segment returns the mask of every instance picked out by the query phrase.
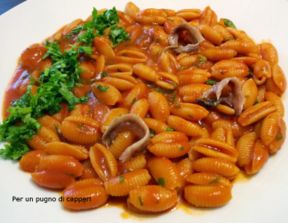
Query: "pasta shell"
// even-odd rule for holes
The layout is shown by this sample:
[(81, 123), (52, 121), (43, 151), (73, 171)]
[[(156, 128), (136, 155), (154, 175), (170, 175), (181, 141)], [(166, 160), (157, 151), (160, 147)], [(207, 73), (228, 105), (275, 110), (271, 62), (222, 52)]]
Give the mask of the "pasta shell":
[(90, 161), (95, 171), (98, 175), (103, 181), (107, 180), (112, 177), (116, 177), (118, 170), (117, 166), (117, 162), (112, 153), (102, 145), (100, 144), (95, 144), (92, 148), (91, 146), (89, 153)]
[(71, 210), (77, 211), (82, 210), (92, 209), (96, 208), (105, 204), (108, 198), (108, 197), (103, 186), (100, 185), (98, 180), (94, 179), (87, 179), (85, 180), (81, 180), (74, 183), (68, 186), (63, 192), (63, 203), (64, 208)]
[(181, 183), (181, 179), (178, 171), (175, 164), (170, 161), (169, 159), (165, 158), (153, 158), (148, 161), (148, 168), (155, 181), (160, 185), (166, 188), (171, 189), (177, 189), (180, 187)]
[(106, 191), (109, 195), (118, 197), (119, 196), (124, 196), (128, 195), (130, 191), (138, 187), (146, 185), (150, 181), (151, 177), (146, 169), (140, 169), (112, 178), (104, 183), (104, 184)]
[(226, 177), (230, 179), (234, 179), (239, 172), (239, 170), (237, 166), (231, 162), (224, 159), (216, 158), (201, 158), (199, 159), (194, 161), (193, 164), (193, 170), (200, 172), (206, 172), (218, 174), (222, 176)]
[(132, 210), (136, 209), (138, 211), (146, 213), (157, 213), (166, 211), (174, 207), (177, 203), (177, 195), (176, 191), (172, 191), (159, 186), (153, 185), (149, 185), (145, 186), (142, 186), (136, 189), (131, 190), (127, 201), (129, 206), (132, 206)]

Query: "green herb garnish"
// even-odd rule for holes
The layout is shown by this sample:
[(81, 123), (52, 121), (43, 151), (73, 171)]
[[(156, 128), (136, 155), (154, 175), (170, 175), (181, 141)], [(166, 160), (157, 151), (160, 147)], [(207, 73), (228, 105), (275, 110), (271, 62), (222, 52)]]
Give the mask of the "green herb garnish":
[(164, 187), (165, 185), (165, 179), (161, 177), (159, 178), (158, 178), (157, 182), (159, 185)]
[(113, 46), (118, 45), (120, 43), (125, 41), (129, 39), (129, 35), (128, 34), (124, 29), (120, 27), (115, 26), (110, 29), (109, 37), (113, 44)]
[[(34, 136), (38, 131), (41, 125), (37, 122), (37, 118), (47, 114), (52, 115), (60, 111), (62, 103), (66, 103), (71, 111), (76, 104), (86, 102), (88, 98), (86, 97), (79, 98), (74, 95), (73, 88), (79, 85), (80, 79), (79, 57), (83, 55), (90, 55), (93, 53), (92, 44), (93, 39), (97, 36), (103, 35), (106, 29), (110, 29), (109, 37), (114, 46), (128, 39), (128, 33), (122, 28), (117, 26), (119, 19), (115, 6), (113, 9), (107, 10), (103, 13), (99, 14), (94, 7), (91, 20), (78, 26), (64, 37), (68, 39), (75, 38), (77, 42), (67, 50), (62, 51), (57, 41), (53, 42), (47, 42), (45, 46), (47, 50), (42, 59), (50, 58), (52, 62), (51, 66), (45, 69), (40, 75), (39, 79), (35, 80), (31, 77), (30, 82), (25, 93), (17, 100), (12, 103), (9, 109), (9, 116), (4, 120), (0, 126), (0, 141), (5, 143), (4, 148), (0, 150), (0, 155), (4, 158), (16, 160), (30, 150), (26, 142)], [(109, 89), (105, 86), (98, 85), (97, 87), (100, 91), (105, 92)], [(37, 86), (36, 92), (32, 92), (33, 85)], [(104, 76), (105, 72), (101, 74)]]
[(279, 141), (283, 139), (283, 137), (281, 133), (278, 133), (275, 138), (278, 142)]
[(119, 181), (120, 183), (124, 183), (125, 179), (126, 178), (122, 175), (119, 176)]
[(224, 21), (224, 25), (227, 27), (235, 28), (236, 30), (236, 26), (235, 25), (231, 20), (224, 18), (223, 21)]
[(99, 84), (95, 87), (100, 91), (102, 92), (106, 92), (109, 88), (108, 86), (104, 86)]
[(211, 85), (213, 85), (217, 83), (217, 81), (216, 80), (208, 79), (206, 82), (206, 84)]
[(170, 132), (174, 131), (174, 129), (170, 127), (167, 127), (165, 131)]
[(138, 200), (141, 207), (142, 206), (144, 205), (143, 200), (141, 196), (138, 196)]
[(104, 71), (100, 73), (100, 75), (101, 79), (108, 76), (108, 73)]
[(186, 148), (184, 146), (180, 146), (179, 149), (181, 151), (182, 151)]

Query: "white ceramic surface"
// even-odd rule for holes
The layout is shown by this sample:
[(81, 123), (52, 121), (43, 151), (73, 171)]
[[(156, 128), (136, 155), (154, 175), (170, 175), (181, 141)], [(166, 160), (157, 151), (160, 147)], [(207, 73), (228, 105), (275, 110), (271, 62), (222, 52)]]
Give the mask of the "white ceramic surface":
[[(13, 196), (21, 197), (58, 197), (57, 193), (47, 191), (36, 187), (31, 181), (29, 175), (19, 170), (18, 164), (8, 161), (0, 160), (1, 181), (0, 186), (0, 221), (4, 223), (11, 222), (33, 222), (49, 223), (53, 222), (70, 223), (83, 222), (87, 223), (98, 222), (150, 222), (169, 222), (226, 223), (249, 223), (288, 222), (288, 150), (287, 141), (280, 152), (276, 156), (272, 157), (261, 172), (250, 180), (237, 183), (233, 189), (233, 198), (230, 203), (223, 208), (205, 211), (193, 209), (187, 213), (181, 209), (163, 215), (147, 218), (130, 217), (126, 219), (122, 218), (123, 210), (115, 207), (106, 207), (95, 210), (75, 213), (63, 210), (59, 202), (51, 203), (32, 203), (11, 201)], [(114, 6), (123, 10), (127, 0), (110, 1), (84, 0), (29, 0), (0, 16), (0, 100), (3, 101), (3, 94), (8, 82), (12, 75), (19, 55), (29, 45), (42, 40), (56, 31), (60, 27), (76, 18), (86, 18), (90, 13), (93, 6), (97, 8), (110, 8)], [(280, 64), (285, 72), (288, 73), (288, 51), (288, 0), (263, 1), (259, 0), (241, 0), (237, 1), (219, 0), (179, 0), (175, 1), (169, 0), (134, 0), (141, 8), (154, 7), (161, 7), (177, 9), (194, 7), (203, 8), (208, 4), (215, 10), (219, 17), (230, 18), (240, 28), (244, 30), (257, 41), (266, 40), (272, 41), (278, 50), (280, 59)], [(287, 111), (287, 92), (284, 98)]]

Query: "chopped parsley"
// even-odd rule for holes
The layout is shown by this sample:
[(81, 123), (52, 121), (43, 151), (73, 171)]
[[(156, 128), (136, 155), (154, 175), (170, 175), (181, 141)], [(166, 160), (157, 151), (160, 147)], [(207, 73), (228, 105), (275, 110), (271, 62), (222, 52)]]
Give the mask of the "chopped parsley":
[(180, 146), (179, 149), (181, 151), (182, 151), (186, 148), (184, 146)]
[(124, 183), (125, 179), (126, 178), (122, 175), (119, 176), (119, 181), (120, 183)]
[(143, 206), (144, 204), (143, 200), (141, 196), (138, 196), (138, 199), (140, 206)]
[(120, 43), (125, 41), (129, 39), (129, 35), (128, 34), (123, 28), (115, 26), (112, 26), (110, 30), (109, 37), (113, 44), (113, 46), (118, 45)]
[(167, 127), (165, 131), (170, 132), (174, 131), (174, 129), (170, 127)]
[(211, 85), (213, 85), (217, 83), (217, 81), (216, 80), (208, 79), (206, 82), (206, 84)]
[(108, 86), (104, 86), (99, 84), (97, 85), (96, 86), (96, 87), (99, 91), (104, 92), (105, 92), (110, 88)]
[(279, 141), (283, 139), (283, 137), (281, 133), (278, 133), (275, 138), (278, 142)]
[(92, 19), (84, 24), (79, 26), (78, 26), (65, 36), (68, 38), (71, 38), (76, 36), (77, 34), (78, 36), (78, 41), (85, 44), (90, 45), (91, 45), (93, 40), (95, 37), (103, 35), (106, 29), (110, 28), (109, 33), (109, 37), (113, 45), (114, 46), (115, 46), (129, 39), (129, 34), (121, 27), (117, 26), (119, 19), (117, 11), (115, 7), (111, 8), (113, 9), (107, 10), (103, 13), (99, 14), (98, 11), (94, 8), (92, 12)]
[[(0, 141), (5, 143), (4, 147), (0, 150), (0, 154), (3, 158), (16, 160), (30, 150), (26, 142), (34, 136), (38, 132), (40, 125), (37, 121), (38, 118), (46, 114), (53, 115), (61, 110), (61, 104), (67, 104), (70, 110), (73, 109), (76, 104), (86, 102), (88, 98), (84, 97), (79, 98), (74, 95), (73, 88), (81, 82), (80, 77), (79, 58), (83, 55), (91, 55), (93, 52), (92, 43), (93, 39), (97, 36), (103, 35), (107, 28), (110, 30), (109, 37), (114, 46), (128, 39), (130, 35), (122, 28), (117, 26), (119, 19), (116, 7), (107, 10), (103, 13), (99, 13), (94, 7), (91, 20), (83, 24), (76, 27), (64, 37), (68, 39), (72, 38), (76, 40), (75, 44), (70, 46), (70, 49), (62, 51), (57, 41), (53, 42), (46, 42), (45, 46), (47, 50), (42, 59), (50, 58), (52, 62), (51, 66), (45, 69), (40, 75), (39, 79), (35, 80), (31, 77), (30, 82), (25, 93), (17, 100), (12, 103), (9, 109), (9, 115), (0, 125)], [(109, 89), (105, 86), (99, 85), (97, 87), (100, 91), (105, 92)], [(31, 90), (35, 84), (37, 88), (36, 92)], [(103, 71), (102, 76), (107, 75)], [(120, 181), (123, 178), (119, 177)]]
[(150, 131), (149, 135), (151, 138), (155, 136), (156, 134), (154, 130), (150, 129)]
[(236, 30), (236, 26), (235, 25), (231, 20), (224, 18), (223, 21), (225, 26), (228, 27), (235, 28)]
[(108, 76), (108, 73), (104, 71), (100, 73), (100, 75), (101, 79)]
[(161, 177), (159, 178), (158, 178), (157, 182), (159, 185), (164, 187), (165, 185), (165, 179)]
[(198, 58), (199, 65), (202, 65), (206, 63), (207, 62), (207, 58), (205, 56), (201, 55), (199, 55)]

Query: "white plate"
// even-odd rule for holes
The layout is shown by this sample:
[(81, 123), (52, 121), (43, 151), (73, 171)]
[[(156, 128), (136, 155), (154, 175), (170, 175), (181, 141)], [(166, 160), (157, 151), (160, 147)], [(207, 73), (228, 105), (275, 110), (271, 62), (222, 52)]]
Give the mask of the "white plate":
[[(101, 208), (97, 210), (74, 213), (63, 210), (58, 202), (52, 203), (42, 203), (12, 202), (12, 196), (23, 197), (58, 197), (57, 193), (37, 188), (31, 181), (29, 175), (19, 170), (18, 164), (10, 161), (0, 161), (1, 174), (0, 193), (0, 216), (1, 222), (40, 222), (44, 223), (59, 222), (63, 223), (86, 222), (133, 222), (137, 221), (162, 222), (195, 222), (200, 223), (205, 222), (222, 223), (229, 222), (238, 223), (261, 222), (288, 222), (287, 212), (288, 204), (288, 173), (288, 154), (287, 141), (280, 152), (276, 156), (272, 157), (261, 172), (250, 180), (236, 184), (233, 189), (233, 199), (223, 208), (205, 211), (199, 211), (192, 209), (187, 213), (181, 209), (162, 215), (150, 218), (129, 217), (128, 219), (122, 219), (123, 210), (118, 208)], [(78, 0), (28, 0), (0, 17), (1, 34), (0, 39), (0, 73), (1, 77), (0, 88), (0, 97), (2, 101), (4, 91), (15, 68), (17, 60), (21, 52), (32, 43), (39, 42), (56, 31), (60, 27), (76, 18), (86, 18), (90, 13), (93, 6), (99, 8), (115, 6), (122, 10), (126, 4), (125, 0), (112, 1)], [(193, 7), (202, 8), (209, 4), (220, 17), (230, 18), (240, 28), (246, 31), (257, 41), (266, 40), (272, 41), (278, 50), (280, 59), (280, 64), (284, 71), (288, 71), (288, 64), (283, 62), (288, 60), (288, 43), (287, 38), (288, 28), (287, 24), (288, 18), (288, 0), (265, 1), (257, 0), (226, 1), (222, 0), (212, 1), (205, 0), (199, 1), (188, 0), (166, 1), (147, 0), (143, 1), (135, 0), (136, 4), (142, 8), (153, 7), (162, 7), (176, 9)], [(287, 110), (287, 94), (286, 92), (285, 105)]]

